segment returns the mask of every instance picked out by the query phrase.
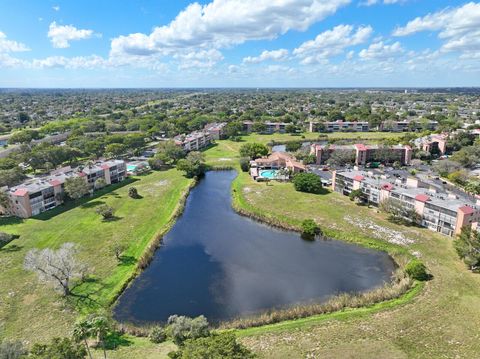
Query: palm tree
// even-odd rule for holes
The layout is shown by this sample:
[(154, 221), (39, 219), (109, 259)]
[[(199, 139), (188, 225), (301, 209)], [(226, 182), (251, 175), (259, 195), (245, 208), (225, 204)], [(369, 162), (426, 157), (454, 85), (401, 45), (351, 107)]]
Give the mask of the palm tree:
[(87, 340), (87, 339), (91, 337), (92, 333), (92, 329), (90, 321), (84, 320), (76, 322), (73, 331), (73, 339), (77, 342), (82, 342), (85, 344), (88, 354), (89, 358), (92, 359), (92, 357), (89, 346)]
[(102, 346), (104, 354), (104, 358), (106, 359), (107, 358), (105, 345), (105, 341), (106, 337), (110, 330), (110, 324), (108, 318), (107, 318), (103, 316), (95, 316), (89, 320), (89, 323), (91, 327), (92, 331), (91, 330), (92, 335), (96, 336), (97, 337), (97, 341), (102, 344)]

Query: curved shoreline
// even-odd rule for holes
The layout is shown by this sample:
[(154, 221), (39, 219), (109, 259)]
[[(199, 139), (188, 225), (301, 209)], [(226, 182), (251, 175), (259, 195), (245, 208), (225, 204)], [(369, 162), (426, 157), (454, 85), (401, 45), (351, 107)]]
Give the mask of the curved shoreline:
[[(220, 324), (221, 329), (234, 329), (247, 332), (252, 328), (269, 330), (273, 326), (277, 327), (283, 325), (288, 326), (291, 321), (322, 321), (337, 314), (348, 315), (357, 315), (361, 313), (372, 312), (394, 307), (398, 305), (408, 303), (423, 289), (423, 282), (411, 281), (406, 285), (398, 280), (395, 284), (392, 279), (386, 286), (362, 293), (349, 295), (345, 294), (333, 297), (327, 302), (322, 304), (316, 303), (288, 308), (263, 312), (253, 316), (225, 322)], [(195, 179), (185, 190), (172, 216), (167, 225), (160, 229), (137, 262), (137, 267), (110, 303), (110, 308), (114, 307), (120, 295), (128, 288), (131, 283), (148, 265), (159, 247), (164, 236), (176, 222), (177, 218), (183, 213), (187, 199), (191, 191), (199, 181)], [(242, 194), (243, 187), (240, 182), (241, 172), (236, 168), (237, 174), (231, 185), (232, 209), (238, 214), (279, 229), (300, 232), (300, 225), (295, 225), (247, 209), (248, 205)], [(356, 244), (368, 248), (384, 251), (390, 255), (398, 267), (402, 268), (405, 263), (399, 264), (399, 258), (412, 257), (405, 248), (376, 240), (368, 241), (354, 241), (346, 240), (342, 237), (334, 234), (332, 230), (326, 230), (327, 236), (334, 239)], [(145, 327), (122, 322), (123, 329), (133, 334), (145, 335)], [(396, 293), (383, 296), (380, 292), (385, 289)], [(211, 170), (228, 170), (222, 169), (212, 168)], [(376, 297), (373, 301), (370, 297)]]

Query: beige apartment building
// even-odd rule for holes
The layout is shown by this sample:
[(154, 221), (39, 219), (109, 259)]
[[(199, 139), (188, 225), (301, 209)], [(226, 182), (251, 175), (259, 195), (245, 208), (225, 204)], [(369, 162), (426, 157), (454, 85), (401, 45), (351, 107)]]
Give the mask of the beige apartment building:
[(107, 185), (123, 181), (126, 177), (126, 166), (124, 161), (120, 160), (113, 160), (98, 163), (81, 169), (79, 168), (74, 169), (67, 167), (54, 171), (48, 176), (30, 179), (17, 186), (6, 189), (6, 192), (10, 200), (10, 205), (5, 210), (8, 214), (23, 218), (28, 218), (49, 210), (63, 203), (65, 195), (64, 188), (65, 181), (69, 178), (76, 177), (83, 177), (93, 192), (96, 188), (96, 183), (100, 178), (104, 180)]

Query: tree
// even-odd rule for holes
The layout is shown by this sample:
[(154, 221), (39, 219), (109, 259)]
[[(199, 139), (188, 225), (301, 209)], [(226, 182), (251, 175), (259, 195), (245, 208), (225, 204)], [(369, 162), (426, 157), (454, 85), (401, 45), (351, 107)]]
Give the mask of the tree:
[(6, 186), (11, 187), (16, 185), (26, 178), (25, 174), (22, 172), (20, 168), (12, 168), (14, 169), (0, 170), (0, 187), (2, 187)]
[(128, 196), (131, 198), (136, 199), (140, 198), (139, 193), (138, 195), (138, 191), (136, 187), (130, 187), (128, 191)]
[(91, 324), (88, 320), (80, 320), (82, 321), (77, 321), (74, 326), (73, 333), (73, 337), (74, 341), (78, 343), (82, 342), (85, 346), (87, 352), (90, 359), (92, 359), (92, 355), (88, 344), (88, 340), (91, 336), (92, 331)]
[(352, 190), (349, 195), (349, 198), (350, 200), (355, 202), (356, 203), (360, 203), (362, 200), (364, 196), (363, 191), (362, 193), (361, 189), (355, 189), (357, 190)]
[(85, 273), (85, 266), (78, 262), (76, 258), (77, 251), (74, 244), (66, 242), (58, 250), (46, 249), (41, 250), (37, 249), (32, 249), (26, 254), (24, 262), (24, 268), (37, 274), (40, 281), (48, 283), (61, 292), (65, 296), (70, 295), (70, 287), (72, 280), (79, 278), (83, 278)]
[(155, 326), (150, 330), (149, 337), (150, 341), (154, 343), (161, 343), (165, 341), (167, 337), (167, 334), (164, 328), (160, 326)]
[(119, 143), (110, 143), (112, 144), (108, 144), (105, 148), (105, 154), (110, 157), (118, 157), (125, 153), (127, 151), (127, 147), (123, 144)]
[(209, 324), (206, 318), (202, 315), (195, 318), (191, 318), (184, 316), (173, 315), (168, 318), (168, 325), (167, 330), (170, 336), (174, 342), (178, 345), (182, 345), (185, 340), (190, 339), (194, 339), (208, 336), (210, 333), (209, 328)]
[(121, 256), (124, 251), (128, 248), (127, 244), (121, 242), (117, 240), (115, 240), (112, 244), (111, 249), (113, 253), (118, 261), (121, 261)]
[(102, 347), (105, 359), (107, 358), (105, 341), (107, 336), (111, 330), (111, 324), (108, 318), (104, 316), (100, 315), (94, 315), (89, 318), (89, 321), (92, 335), (96, 337), (98, 342)]
[(405, 272), (413, 279), (417, 280), (422, 281), (428, 280), (430, 276), (429, 275), (425, 266), (421, 261), (417, 259), (414, 259), (409, 261), (405, 268)]
[(193, 339), (188, 339), (182, 347), (178, 351), (169, 353), (168, 356), (173, 359), (195, 359), (199, 358), (220, 359), (224, 358), (233, 359), (252, 359), (256, 357), (250, 350), (240, 343), (238, 343), (234, 334), (230, 332), (226, 332), (218, 334), (214, 334), (208, 337)]
[(36, 359), (84, 359), (87, 352), (83, 345), (76, 343), (72, 340), (68, 338), (55, 338), (48, 344), (34, 344), (30, 352), (29, 358)]
[(298, 150), (302, 147), (302, 143), (300, 142), (288, 142), (286, 145), (286, 151), (289, 152), (294, 152)]
[(2, 341), (4, 342), (0, 342), (0, 359), (19, 359), (23, 357), (27, 354), (27, 351), (21, 341)]
[(322, 192), (322, 185), (320, 177), (312, 173), (297, 173), (293, 178), (293, 183), (296, 190), (302, 192), (313, 193), (317, 194)]
[(234, 121), (227, 123), (227, 124), (224, 129), (225, 136), (228, 138), (234, 138), (240, 135), (243, 129), (243, 126), (241, 122), (235, 121)]
[(185, 158), (186, 154), (182, 147), (178, 145), (173, 141), (162, 141), (159, 145), (157, 149), (158, 151), (155, 157), (161, 160), (165, 163), (170, 163), (175, 164), (179, 159)]
[(243, 172), (248, 172), (250, 165), (250, 159), (247, 157), (241, 157), (239, 163), (240, 161), (240, 166)]
[(95, 189), (100, 189), (104, 188), (107, 184), (104, 178), (100, 178), (96, 180), (94, 185)]
[(101, 205), (96, 209), (96, 213), (102, 216), (105, 221), (114, 217), (114, 212), (115, 212), (114, 208), (105, 204), (102, 204), (104, 205)]
[(480, 181), (475, 181), (471, 180), (467, 182), (464, 189), (467, 192), (474, 195), (480, 195)]
[(288, 133), (293, 134), (297, 132), (297, 127), (293, 124), (288, 124), (285, 128), (285, 132)]
[(30, 117), (27, 113), (23, 112), (19, 112), (17, 116), (17, 120), (22, 124), (23, 124), (30, 121)]
[(327, 161), (328, 165), (333, 166), (340, 167), (345, 166), (345, 165), (354, 163), (355, 159), (355, 153), (354, 151), (344, 150), (337, 150), (332, 153)]
[(253, 133), (254, 132), (258, 133), (262, 133), (266, 132), (267, 128), (266, 124), (262, 122), (254, 122), (252, 126)]
[(414, 208), (409, 208), (405, 206), (398, 200), (394, 198), (389, 198), (382, 201), (379, 205), (380, 209), (389, 214), (389, 220), (395, 223), (404, 223), (417, 224), (420, 220), (420, 216)]
[(460, 235), (454, 241), (454, 246), (460, 258), (461, 258), (471, 271), (476, 272), (480, 272), (480, 233), (477, 231), (472, 229), (471, 227), (465, 226), (461, 231)]
[(153, 158), (148, 159), (148, 163), (151, 169), (156, 170), (160, 170), (164, 168), (165, 164), (164, 158), (160, 158), (162, 157), (160, 156), (155, 155)]
[(76, 200), (84, 196), (88, 193), (89, 193), (89, 188), (88, 184), (85, 179), (85, 178), (78, 176), (74, 177), (70, 177), (65, 180), (64, 189), (67, 195), (71, 198), (75, 200)]
[(265, 145), (258, 143), (246, 143), (240, 147), (240, 153), (241, 157), (247, 157), (251, 159), (255, 159), (264, 156), (268, 154), (269, 150)]
[(311, 240), (322, 233), (320, 228), (317, 224), (313, 219), (307, 219), (302, 222), (302, 238)]
[(433, 165), (433, 169), (442, 177), (446, 177), (451, 173), (459, 170), (463, 167), (458, 163), (447, 159), (438, 162)]
[(204, 174), (206, 170), (205, 160), (203, 154), (199, 152), (193, 151), (188, 154), (186, 158), (178, 161), (177, 165), (177, 169), (181, 171), (185, 171), (186, 177), (191, 178), (196, 176), (200, 176)]

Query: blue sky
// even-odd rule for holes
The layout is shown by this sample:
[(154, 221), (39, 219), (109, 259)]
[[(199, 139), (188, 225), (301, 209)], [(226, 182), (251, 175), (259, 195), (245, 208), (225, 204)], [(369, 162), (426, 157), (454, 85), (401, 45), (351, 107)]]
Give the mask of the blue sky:
[(193, 2), (180, 0), (143, 0), (117, 1), (103, 0), (61, 1), (39, 0), (0, 1), (0, 87), (269, 87), (480, 86), (480, 2), (433, 0), (218, 0)]

